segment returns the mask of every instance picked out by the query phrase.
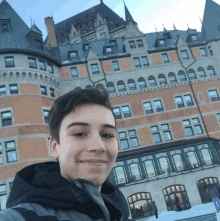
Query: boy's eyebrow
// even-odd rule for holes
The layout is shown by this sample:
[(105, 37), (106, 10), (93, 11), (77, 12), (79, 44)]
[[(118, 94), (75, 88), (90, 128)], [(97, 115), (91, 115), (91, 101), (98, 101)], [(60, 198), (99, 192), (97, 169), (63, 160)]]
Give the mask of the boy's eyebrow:
[[(75, 126), (88, 126), (86, 127), (91, 126), (90, 124), (83, 122), (74, 122), (70, 124), (66, 127), (66, 131), (67, 130), (72, 127)], [(101, 126), (105, 128), (111, 128), (115, 130), (117, 132), (116, 128), (115, 127), (115, 126), (107, 124), (102, 124)]]

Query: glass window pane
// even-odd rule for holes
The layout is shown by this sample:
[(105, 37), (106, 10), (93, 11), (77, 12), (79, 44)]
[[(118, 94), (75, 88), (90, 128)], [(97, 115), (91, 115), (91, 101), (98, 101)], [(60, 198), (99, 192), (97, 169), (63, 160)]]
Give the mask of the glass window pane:
[(138, 147), (139, 145), (138, 146), (138, 142), (137, 138), (131, 138), (130, 140), (132, 148), (133, 147)]
[(157, 112), (163, 111), (163, 108), (162, 103), (159, 99), (158, 101), (154, 101), (154, 105), (156, 109)]
[(196, 125), (198, 126), (194, 126), (195, 131), (196, 135), (200, 134), (204, 134), (203, 133), (202, 129), (200, 125)]
[(78, 73), (76, 68), (71, 68), (71, 73), (72, 77), (78, 77)]
[(161, 126), (163, 130), (169, 129), (169, 125), (167, 124), (162, 124)]
[(134, 163), (130, 165), (131, 173), (132, 173), (132, 177), (134, 180), (138, 180), (141, 179), (140, 170), (139, 172), (138, 164), (136, 163)]
[(129, 148), (128, 141), (126, 140), (121, 140), (120, 142), (122, 150), (123, 149), (125, 149)]
[(136, 131), (134, 130), (130, 130), (132, 131), (128, 131), (130, 137), (135, 136), (136, 135)]
[(146, 56), (142, 57), (141, 58), (143, 66), (148, 66), (149, 65), (148, 60)]
[(152, 126), (151, 129), (152, 132), (154, 132), (158, 131), (158, 126)]
[(161, 169), (163, 173), (167, 173), (167, 169), (169, 168), (168, 162), (166, 157), (163, 157), (159, 159), (159, 164), (160, 162)]
[(186, 127), (185, 130), (186, 130), (186, 134), (187, 136), (191, 136), (194, 135), (192, 129), (192, 127)]
[(176, 170), (179, 171), (183, 170), (184, 169), (182, 159), (180, 155), (178, 154), (179, 155), (174, 155), (173, 157), (174, 163), (175, 161)]
[(127, 137), (125, 132), (120, 132), (119, 135), (120, 138), (124, 138)]
[(0, 208), (1, 206), (0, 211), (6, 209), (6, 200), (7, 202), (6, 194), (1, 196), (0, 197)]
[(7, 152), (7, 162), (12, 162), (17, 160), (16, 151), (9, 151), (11, 152)]
[(189, 125), (190, 125), (190, 121), (188, 120), (184, 120), (183, 123), (184, 126)]
[(145, 168), (147, 172), (147, 176), (150, 177), (155, 176), (156, 175), (155, 170), (153, 165), (153, 161), (151, 160), (146, 161), (144, 162)]
[(196, 156), (194, 152), (188, 152), (187, 155), (189, 161), (191, 166), (195, 166), (193, 165), (198, 166), (198, 162)]
[(116, 167), (115, 170), (118, 182), (118, 184), (125, 183), (126, 182), (125, 175), (123, 168), (124, 167)]
[(159, 133), (155, 133), (154, 135), (153, 133), (153, 137), (155, 144), (157, 142), (161, 142), (161, 138)]
[(145, 104), (144, 102), (144, 106), (146, 113), (152, 113), (153, 112), (152, 107), (150, 102), (146, 102)]
[(195, 124), (200, 123), (199, 118), (193, 118), (192, 120), (193, 124)]
[(165, 141), (166, 140), (172, 140), (171, 133), (168, 131), (164, 132)]
[(202, 149), (201, 151), (203, 159), (206, 165), (207, 164), (212, 164), (211, 157), (208, 149)]

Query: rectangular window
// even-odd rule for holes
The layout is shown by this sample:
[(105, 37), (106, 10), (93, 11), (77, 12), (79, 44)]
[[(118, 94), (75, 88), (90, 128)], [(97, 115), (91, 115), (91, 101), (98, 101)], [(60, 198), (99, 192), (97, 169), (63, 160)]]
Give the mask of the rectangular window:
[(7, 68), (14, 67), (14, 57), (5, 57), (5, 67)]
[(134, 41), (129, 41), (129, 44), (130, 48), (136, 48), (135, 43)]
[(128, 132), (130, 139), (131, 147), (138, 147), (139, 145), (137, 137), (136, 132), (135, 130), (132, 130), (128, 131)]
[(144, 66), (145, 68), (145, 66), (149, 66), (149, 64), (148, 60), (146, 56), (142, 56), (144, 57), (141, 57), (143, 67)]
[(169, 59), (167, 53), (163, 54), (162, 55), (164, 63), (169, 63)]
[(35, 68), (36, 70), (37, 66), (36, 63), (36, 59), (30, 58), (28, 58), (29, 66), (29, 68)]
[(72, 78), (78, 77), (78, 74), (77, 69), (78, 68), (75, 67), (71, 68), (71, 74)]
[(114, 71), (120, 71), (119, 65), (118, 61), (113, 61), (112, 63)]
[(0, 86), (0, 96), (2, 96), (6, 95), (6, 87), (4, 86)]
[(100, 35), (102, 35), (106, 33), (105, 29), (100, 29), (102, 30), (99, 30)]
[(113, 111), (116, 119), (122, 119), (121, 113), (119, 108), (117, 107), (118, 108), (113, 108)]
[(48, 69), (49, 73), (53, 73), (53, 68), (51, 64), (48, 64)]
[(35, 39), (35, 41), (36, 49), (41, 50), (43, 50), (42, 42), (38, 40)]
[(163, 103), (159, 100), (155, 101), (154, 102), (154, 106), (156, 110), (156, 112), (159, 112), (164, 111), (162, 104)]
[(161, 126), (162, 128), (165, 141), (168, 141), (173, 139), (171, 134), (170, 129), (168, 124), (162, 124)]
[(100, 73), (99, 71), (98, 64), (91, 64), (91, 67), (93, 75), (96, 75)]
[(137, 40), (137, 44), (139, 48), (142, 47), (143, 47), (143, 43), (142, 40)]
[(140, 59), (137, 57), (138, 58), (134, 58), (135, 67), (137, 68), (141, 67)]
[(191, 95), (184, 95), (185, 102), (187, 106), (193, 106), (194, 104), (192, 100)]
[(186, 107), (185, 106), (181, 96), (177, 96), (176, 98), (175, 96), (175, 102), (178, 108)]
[(8, 32), (8, 24), (7, 23), (3, 23), (2, 26), (3, 33), (4, 32)]
[(129, 146), (126, 133), (124, 132), (119, 132), (118, 134), (119, 136), (121, 149), (123, 150), (124, 149), (128, 149), (129, 147)]
[(209, 95), (211, 99), (211, 101), (214, 101), (212, 102), (217, 101), (219, 100), (219, 96), (217, 92), (217, 90), (211, 90), (209, 91)]
[(217, 116), (218, 121), (220, 122), (220, 113), (218, 113)]
[(160, 46), (164, 46), (165, 44), (164, 40), (159, 40), (159, 42)]
[(47, 110), (43, 110), (44, 120), (45, 123), (48, 123), (48, 115), (49, 111)]
[(193, 41), (197, 41), (197, 36), (196, 35), (192, 35), (192, 39)]
[(188, 54), (186, 50), (182, 50), (184, 51), (180, 51), (182, 52), (182, 56), (184, 60), (190, 59), (189, 58)]
[(2, 121), (2, 126), (8, 126), (12, 125), (12, 118), (11, 111), (5, 111), (7, 112), (3, 112), (1, 113)]
[(187, 137), (192, 136), (195, 134), (195, 135), (199, 135), (204, 133), (203, 132), (200, 122), (199, 118), (195, 118), (191, 119), (191, 123), (190, 120), (185, 120), (183, 121), (183, 125), (185, 129), (185, 132)]
[(161, 138), (159, 131), (158, 126), (153, 126), (151, 127), (150, 127), (153, 137), (154, 143), (157, 143), (162, 141)]
[(47, 95), (46, 87), (44, 86), (40, 86), (41, 95)]
[(112, 54), (112, 48), (110, 47), (106, 47), (106, 54)]
[(40, 70), (45, 70), (46, 71), (45, 61), (44, 63), (44, 61), (40, 61), (39, 59), (39, 64)]
[(10, 85), (10, 94), (18, 94), (18, 86), (16, 85)]
[(153, 113), (153, 111), (152, 107), (151, 102), (145, 102), (144, 105), (145, 110), (146, 114)]
[(129, 106), (122, 106), (122, 110), (124, 115), (124, 119), (125, 118), (131, 117), (131, 114)]
[(52, 88), (50, 88), (50, 95), (51, 97), (55, 97), (54, 91), (56, 91)]
[(77, 61), (77, 52), (71, 52), (70, 51), (69, 56), (70, 61)]
[(202, 57), (207, 57), (207, 54), (205, 48), (200, 48), (200, 52)]

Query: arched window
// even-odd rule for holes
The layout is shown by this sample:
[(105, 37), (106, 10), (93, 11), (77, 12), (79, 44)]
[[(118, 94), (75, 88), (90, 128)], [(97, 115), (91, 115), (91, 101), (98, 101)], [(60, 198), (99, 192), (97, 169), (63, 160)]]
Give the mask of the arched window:
[(191, 68), (188, 72), (188, 76), (190, 80), (198, 79), (197, 78), (195, 74), (195, 71), (192, 69)]
[(160, 85), (166, 85), (167, 83), (165, 76), (166, 75), (160, 74), (158, 77), (158, 78)]
[(139, 78), (138, 81), (139, 87), (140, 89), (147, 88), (146, 83), (144, 79), (145, 78)]
[(171, 72), (171, 73), (168, 74), (169, 79), (170, 83), (176, 83), (177, 82), (175, 74)]
[(157, 86), (155, 78), (153, 76), (149, 76), (148, 80), (150, 87), (154, 87)]
[(123, 81), (119, 81), (117, 84), (118, 88), (118, 91), (121, 92), (126, 91), (126, 89), (125, 85)]
[(128, 201), (131, 213), (132, 219), (134, 218), (138, 218), (151, 216), (154, 215), (154, 212), (152, 208), (152, 200), (151, 196), (149, 192), (140, 192), (133, 194), (128, 197)]
[(160, 173), (161, 175), (166, 174), (170, 174), (172, 172), (169, 159), (167, 155), (167, 152), (162, 152), (164, 153), (160, 153), (156, 154), (156, 158), (159, 166)]
[(192, 168), (190, 169), (196, 168), (200, 166), (200, 164), (197, 154), (195, 150), (195, 147), (186, 147), (188, 148), (184, 148), (185, 155), (189, 165)]
[(182, 154), (180, 149), (176, 150), (170, 151), (171, 158), (173, 163), (174, 169), (174, 171), (182, 171), (186, 169), (185, 166), (185, 162), (183, 160)]
[(84, 88), (86, 89), (92, 89), (93, 87), (89, 85)]
[(143, 160), (144, 170), (147, 177), (153, 177), (157, 175), (156, 170), (156, 168), (154, 163), (153, 156), (148, 156), (144, 157), (147, 159), (144, 161)]
[(213, 202), (212, 201), (212, 200), (208, 192), (208, 188), (211, 186), (215, 187), (217, 189), (220, 187), (219, 182), (217, 177), (207, 177), (202, 179), (198, 181), (197, 182), (197, 187), (199, 191), (202, 202), (203, 203)]
[(98, 84), (97, 86), (96, 84), (96, 89), (98, 89), (100, 91), (104, 91), (105, 89), (103, 85), (102, 84)]
[(117, 92), (115, 90), (114, 84), (111, 82), (110, 81), (107, 85), (107, 87), (109, 94)]
[(208, 69), (208, 73), (210, 77), (212, 76), (216, 76), (214, 69), (212, 66), (208, 66), (207, 71)]
[(205, 72), (203, 68), (199, 67), (198, 70), (199, 77), (202, 78), (206, 77), (206, 76)]
[(163, 189), (163, 193), (167, 207), (168, 212), (169, 211), (174, 211), (172, 210), (178, 211), (177, 204), (179, 204), (181, 208), (181, 210), (187, 210), (191, 208), (188, 197), (186, 191), (185, 186), (180, 184), (176, 184), (167, 187)]
[(129, 78), (128, 83), (129, 90), (136, 90), (137, 89), (135, 84), (134, 80), (130, 79)]
[(210, 148), (208, 144), (209, 143), (204, 143), (206, 144), (198, 145), (197, 147), (200, 153), (200, 155), (202, 158), (203, 164), (205, 165), (209, 165), (213, 163), (213, 159)]
[(185, 74), (183, 71), (179, 71), (178, 74), (180, 81), (181, 82), (187, 81)]

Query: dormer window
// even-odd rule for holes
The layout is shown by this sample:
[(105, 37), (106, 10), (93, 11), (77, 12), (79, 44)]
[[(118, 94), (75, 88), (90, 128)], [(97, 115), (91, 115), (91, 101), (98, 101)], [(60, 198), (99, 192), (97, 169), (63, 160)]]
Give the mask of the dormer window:
[(112, 48), (110, 47), (106, 47), (106, 54), (112, 54)]
[(8, 24), (7, 23), (3, 23), (2, 26), (3, 33), (4, 32), (8, 32)]
[(159, 44), (160, 46), (164, 46), (165, 44), (164, 40), (159, 40)]
[(193, 41), (197, 41), (197, 36), (196, 35), (192, 35), (192, 39)]
[(40, 40), (35, 39), (35, 43), (36, 49), (41, 50), (43, 50), (42, 43)]
[(76, 61), (77, 59), (77, 51), (73, 52), (71, 52), (69, 53), (69, 57), (70, 61)]
[(84, 44), (83, 47), (84, 50), (88, 50), (89, 49), (89, 45), (88, 44)]
[(100, 31), (99, 29), (100, 35), (101, 35), (106, 33), (105, 29), (101, 29)]

